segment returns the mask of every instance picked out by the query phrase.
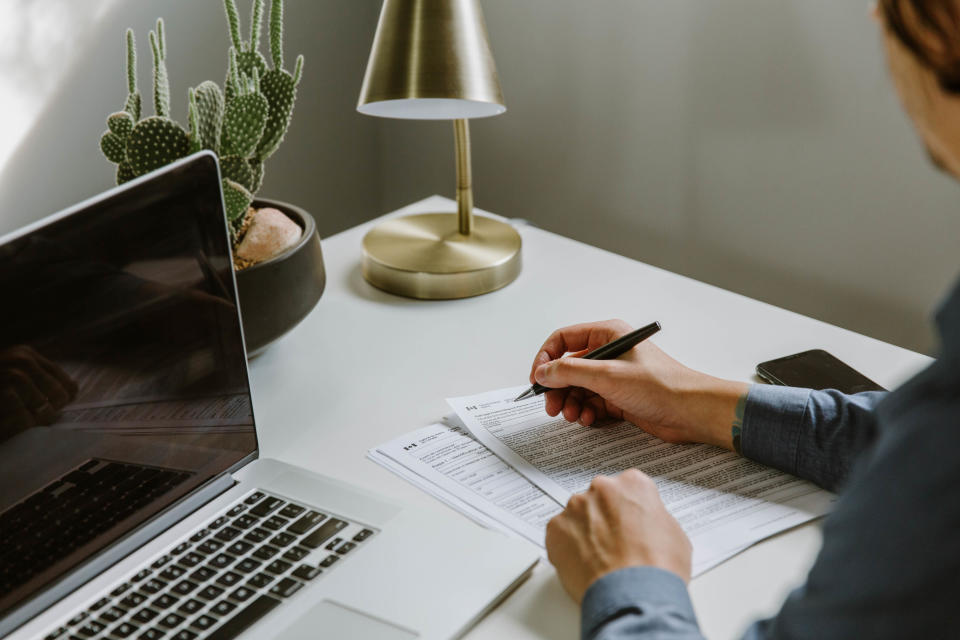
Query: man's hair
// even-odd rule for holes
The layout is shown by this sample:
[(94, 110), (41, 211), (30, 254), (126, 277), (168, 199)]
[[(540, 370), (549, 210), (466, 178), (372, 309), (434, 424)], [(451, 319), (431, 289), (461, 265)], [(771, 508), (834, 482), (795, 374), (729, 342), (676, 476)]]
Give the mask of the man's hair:
[(953, 93), (960, 93), (960, 8), (956, 0), (880, 0), (879, 6), (892, 33), (927, 67), (933, 72), (944, 90)]

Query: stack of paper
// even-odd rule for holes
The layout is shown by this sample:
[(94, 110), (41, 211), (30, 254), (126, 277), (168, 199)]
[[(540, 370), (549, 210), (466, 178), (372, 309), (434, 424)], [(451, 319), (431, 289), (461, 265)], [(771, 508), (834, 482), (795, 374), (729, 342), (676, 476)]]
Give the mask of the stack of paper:
[(572, 494), (586, 490), (595, 475), (613, 475), (636, 466), (656, 480), (663, 501), (690, 538), (694, 548), (693, 572), (696, 576), (760, 540), (827, 513), (835, 496), (799, 479), (707, 445), (676, 445), (665, 443), (624, 421), (588, 428), (545, 415), (542, 395), (514, 404), (513, 399), (525, 388), (517, 387), (448, 400), (458, 416), (418, 430), (369, 451), (370, 457), (483, 525), (520, 535), (543, 548), (546, 522), (560, 511)]

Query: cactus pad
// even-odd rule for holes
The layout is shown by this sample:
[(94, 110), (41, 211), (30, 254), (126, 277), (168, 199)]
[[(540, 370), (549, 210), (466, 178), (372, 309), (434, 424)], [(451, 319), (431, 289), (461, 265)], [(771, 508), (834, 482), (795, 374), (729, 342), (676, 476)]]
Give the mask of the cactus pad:
[(129, 162), (136, 175), (141, 175), (165, 165), (187, 155), (190, 147), (189, 136), (177, 123), (167, 118), (152, 116), (136, 123), (127, 140), (126, 151)]
[(243, 186), (229, 179), (222, 179), (222, 188), (227, 219), (233, 228), (239, 227), (242, 222), (249, 207), (253, 200), (253, 195)]
[(201, 148), (209, 149), (218, 154), (220, 146), (221, 130), (224, 112), (224, 98), (218, 85), (211, 81), (204, 81), (194, 91), (197, 107), (197, 111)]
[(104, 155), (112, 162), (119, 164), (126, 161), (125, 139), (111, 131), (105, 131), (100, 140), (100, 148)]
[(125, 162), (118, 165), (116, 175), (116, 181), (118, 185), (122, 184), (137, 177), (131, 166)]
[(280, 69), (273, 69), (266, 72), (261, 78), (261, 91), (270, 106), (266, 127), (257, 147), (256, 157), (261, 162), (273, 154), (282, 142), (290, 121), (296, 93), (296, 86), (293, 76), (287, 71)]
[(255, 194), (260, 188), (262, 184), (264, 173), (264, 164), (253, 159), (249, 159), (248, 163), (251, 169), (252, 175), (252, 185), (251, 192)]
[(252, 93), (235, 97), (227, 106), (224, 118), (221, 142), (221, 151), (223, 155), (233, 155), (248, 156), (255, 150), (263, 135), (267, 122), (268, 113), (270, 106), (264, 96), (260, 94)]
[(257, 191), (254, 187), (254, 174), (252, 169), (245, 158), (241, 156), (225, 156), (220, 159), (220, 167), (223, 178), (231, 180), (243, 186), (251, 193)]
[(126, 110), (109, 115), (107, 119), (107, 124), (110, 131), (118, 136), (122, 139), (125, 139), (132, 129), (134, 125), (134, 121), (131, 115)]

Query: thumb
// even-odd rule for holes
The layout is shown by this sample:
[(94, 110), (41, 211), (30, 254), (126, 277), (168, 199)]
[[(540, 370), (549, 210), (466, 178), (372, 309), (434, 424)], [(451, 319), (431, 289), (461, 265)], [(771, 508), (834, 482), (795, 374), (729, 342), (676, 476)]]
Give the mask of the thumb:
[(537, 368), (534, 375), (537, 382), (544, 386), (552, 388), (581, 387), (603, 396), (611, 385), (610, 362), (572, 357), (563, 357), (542, 365)]

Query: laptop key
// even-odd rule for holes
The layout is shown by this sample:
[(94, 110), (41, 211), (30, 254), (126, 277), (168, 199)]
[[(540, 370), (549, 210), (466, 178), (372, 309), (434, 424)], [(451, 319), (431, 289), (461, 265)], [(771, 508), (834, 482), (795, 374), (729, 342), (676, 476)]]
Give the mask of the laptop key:
[(185, 542), (178, 545), (170, 551), (174, 555), (179, 555), (187, 551), (190, 547), (189, 543)]
[(236, 556), (240, 556), (245, 554), (252, 549), (253, 549), (254, 545), (250, 543), (243, 541), (237, 541), (225, 550), (229, 553)]
[(159, 577), (165, 579), (163, 580), (171, 581), (175, 580), (186, 573), (186, 569), (178, 565), (170, 565), (159, 574)]
[(91, 637), (99, 633), (105, 629), (106, 625), (100, 622), (93, 620), (91, 620), (82, 627), (77, 630), (79, 634), (85, 637)]
[(44, 640), (54, 640), (61, 637), (67, 632), (67, 628), (62, 626), (44, 637)]
[(188, 615), (195, 613), (204, 607), (204, 603), (198, 600), (194, 599), (189, 599), (182, 604), (177, 610)]
[(112, 629), (111, 634), (119, 638), (127, 638), (138, 630), (139, 627), (129, 622), (124, 622)]
[(155, 618), (159, 613), (149, 608), (145, 608), (140, 610), (132, 616), (132, 620), (144, 624), (149, 622)]
[(259, 568), (263, 563), (252, 558), (245, 558), (233, 568), (238, 571), (241, 571), (245, 573), (249, 573)]
[(222, 569), (230, 565), (235, 561), (235, 557), (228, 554), (223, 553), (216, 556), (210, 560), (209, 565), (213, 567), (218, 569)]
[(211, 611), (217, 615), (221, 616), (225, 616), (234, 610), (237, 606), (236, 604), (227, 600), (222, 600), (212, 607)]
[(279, 575), (287, 571), (292, 565), (291, 563), (283, 561), (278, 559), (270, 563), (265, 569), (267, 571), (271, 573)]
[(269, 590), (270, 594), (281, 596), (285, 598), (291, 596), (303, 586), (303, 583), (289, 578), (283, 578), (281, 581)]
[(264, 498), (265, 494), (259, 491), (257, 491), (249, 496), (244, 500), (245, 504), (250, 505), (255, 504)]
[(264, 573), (258, 573), (250, 578), (247, 583), (249, 585), (256, 588), (263, 588), (270, 584), (273, 581), (274, 577)]
[(249, 599), (255, 592), (250, 588), (241, 586), (234, 590), (230, 595), (230, 597), (239, 602), (243, 602)]
[(216, 598), (224, 592), (224, 589), (213, 585), (209, 585), (196, 594), (202, 598), (208, 600), (212, 600)]
[(140, 582), (144, 580), (153, 572), (149, 569), (143, 569), (131, 578), (131, 582)]
[(260, 527), (258, 527), (248, 532), (244, 537), (244, 540), (254, 543), (258, 543), (263, 541), (270, 536), (270, 531)]
[(268, 544), (264, 544), (259, 547), (254, 551), (252, 555), (263, 560), (268, 560), (274, 556), (279, 552), (279, 549)]
[(229, 640), (235, 638), (282, 602), (278, 599), (263, 595), (253, 601), (210, 635), (206, 640)]
[(126, 611), (124, 609), (114, 606), (104, 611), (100, 615), (100, 619), (109, 622), (114, 622), (119, 619), (126, 615)]
[(187, 629), (183, 629), (173, 636), (172, 635), (172, 640), (194, 640), (200, 636), (196, 633)]
[(340, 537), (336, 537), (328, 543), (325, 547), (326, 550), (334, 550), (344, 539)]
[(168, 563), (171, 559), (171, 555), (164, 555), (152, 563), (151, 567), (155, 569), (159, 569)]
[(211, 539), (205, 541), (197, 547), (197, 551), (201, 553), (209, 555), (215, 553), (220, 550), (223, 546), (222, 542), (215, 540)]
[(220, 516), (209, 524), (208, 527), (211, 529), (218, 529), (224, 525), (229, 521), (229, 518), (225, 516)]
[(199, 583), (205, 582), (218, 573), (214, 570), (207, 567), (200, 567), (190, 574), (190, 579)]
[(161, 610), (167, 609), (175, 604), (180, 600), (178, 598), (168, 593), (158, 597), (152, 601), (151, 606)]
[(351, 551), (356, 548), (356, 544), (352, 542), (344, 542), (340, 547), (336, 549), (336, 552), (343, 555)]
[(337, 562), (340, 558), (336, 555), (329, 555), (319, 563), (319, 567), (328, 568)]
[(287, 531), (294, 534), (304, 534), (328, 517), (326, 515), (315, 511), (309, 511), (295, 522), (288, 527)]
[(184, 621), (185, 617), (172, 612), (163, 616), (158, 622), (159, 625), (171, 629), (176, 627)]
[(241, 530), (229, 526), (222, 529), (215, 534), (215, 538), (224, 542), (230, 542), (240, 534)]
[(261, 521), (262, 526), (275, 531), (281, 529), (288, 524), (289, 520), (285, 518), (275, 515), (262, 522)]
[(195, 543), (200, 541), (210, 534), (209, 530), (204, 528), (205, 529), (201, 529), (192, 535), (189, 540)]
[(309, 555), (309, 551), (300, 547), (293, 547), (287, 551), (283, 554), (283, 558), (291, 561), (295, 562)]
[(332, 536), (347, 526), (347, 522), (334, 518), (330, 519), (302, 540), (300, 542), (301, 545), (308, 547), (312, 549), (316, 549)]
[(357, 542), (361, 542), (373, 535), (373, 531), (368, 529), (364, 529), (357, 533), (352, 539)]
[(204, 614), (193, 620), (190, 624), (193, 628), (203, 631), (210, 628), (218, 622), (214, 617)]
[(278, 515), (287, 518), (292, 518), (296, 517), (302, 513), (306, 508), (291, 503), (286, 506), (280, 511)]
[(290, 534), (285, 532), (281, 532), (273, 537), (270, 541), (271, 544), (280, 547), (285, 547), (293, 543), (297, 539), (296, 536)]
[(172, 592), (173, 591), (180, 595), (187, 595), (196, 589), (198, 585), (195, 583), (185, 579), (179, 582), (172, 587)]
[(246, 505), (238, 504), (229, 510), (226, 515), (232, 518), (235, 517), (241, 513), (246, 509)]
[(217, 583), (227, 587), (234, 585), (242, 579), (242, 576), (236, 572), (230, 571), (219, 576), (216, 580)]
[(195, 552), (191, 552), (179, 558), (179, 564), (184, 567), (191, 568), (203, 562), (205, 558), (200, 554)]
[(237, 527), (243, 529), (247, 529), (255, 525), (259, 521), (259, 517), (254, 517), (252, 514), (248, 513), (237, 518), (233, 520), (232, 526)]
[(138, 640), (159, 640), (165, 636), (166, 632), (163, 631), (154, 627), (151, 627), (138, 636)]
[[(129, 609), (135, 608), (141, 604), (146, 600), (146, 596), (139, 593), (131, 593), (122, 599), (119, 604)], [(73, 624), (72, 620), (70, 624)]]
[(145, 583), (141, 587), (141, 592), (151, 595), (157, 593), (164, 588), (168, 584), (165, 581), (154, 578)]
[(291, 575), (305, 581), (309, 581), (313, 579), (322, 572), (321, 570), (305, 564), (302, 564), (293, 571)]
[(271, 496), (269, 496), (250, 509), (250, 514), (260, 517), (263, 517), (268, 515), (285, 504), (286, 503), (282, 499)]
[(99, 610), (105, 606), (110, 603), (110, 598), (104, 597), (99, 600), (90, 606), (90, 610), (95, 611)]
[(128, 583), (123, 583), (110, 592), (110, 595), (116, 597), (122, 594), (128, 590), (132, 586)]

